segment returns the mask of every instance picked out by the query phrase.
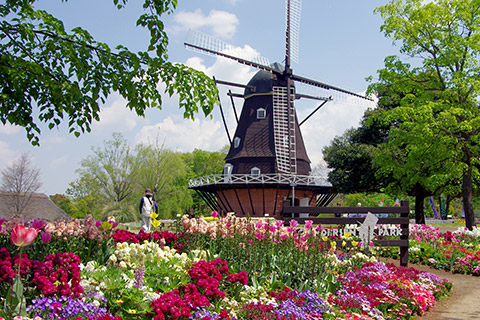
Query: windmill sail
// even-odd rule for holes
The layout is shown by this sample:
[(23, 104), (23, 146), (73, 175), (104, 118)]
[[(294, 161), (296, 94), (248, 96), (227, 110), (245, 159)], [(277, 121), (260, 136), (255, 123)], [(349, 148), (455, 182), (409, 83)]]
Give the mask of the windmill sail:
[(299, 45), (300, 25), (300, 21), (302, 4), (301, 0), (285, 0), (286, 8), (286, 61), (291, 60), (298, 64), (299, 58)]
[(185, 47), (189, 50), (212, 56), (220, 56), (234, 60), (242, 64), (248, 65), (260, 69), (275, 72), (275, 69), (271, 67), (270, 61), (266, 58), (261, 56), (254, 50), (245, 50), (239, 47), (230, 44), (222, 40), (196, 30), (190, 30), (184, 43)]
[(273, 89), (273, 115), (274, 137), (274, 142), (276, 158), (277, 170), (283, 173), (296, 174), (296, 151), (295, 128), (295, 110), (288, 110), (293, 107), (289, 100), (287, 88), (275, 86)]
[[(201, 53), (212, 56), (221, 56), (258, 69), (267, 71), (284, 76), (283, 72), (272, 65), (268, 59), (257, 54), (255, 50), (248, 51), (230, 44), (221, 40), (196, 30), (190, 30), (184, 44), (186, 48), (192, 51)], [(337, 87), (315, 80), (293, 74), (288, 75), (293, 80), (312, 86), (321, 88), (327, 90), (333, 90), (344, 94), (351, 95), (366, 100), (373, 101), (371, 99), (350, 91)]]

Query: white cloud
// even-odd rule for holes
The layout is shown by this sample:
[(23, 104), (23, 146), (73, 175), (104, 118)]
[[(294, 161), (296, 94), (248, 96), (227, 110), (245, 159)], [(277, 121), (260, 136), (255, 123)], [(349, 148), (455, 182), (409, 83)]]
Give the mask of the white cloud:
[(210, 33), (215, 36), (226, 39), (232, 38), (236, 32), (239, 20), (235, 14), (224, 11), (211, 10), (208, 15), (204, 14), (200, 8), (192, 12), (190, 11), (180, 11), (176, 13), (173, 19), (176, 24), (168, 30), (175, 33), (192, 29), (207, 29), (207, 33)]
[(204, 60), (198, 57), (194, 57), (187, 60), (185, 64), (193, 68), (201, 71), (211, 77), (215, 77), (216, 79), (230, 81), (245, 84), (250, 80), (257, 71), (256, 70), (244, 65), (242, 65), (230, 59), (219, 57), (216, 59), (214, 64), (208, 67), (204, 64)]
[(228, 143), (226, 136), (220, 122), (209, 119), (197, 119), (194, 121), (186, 120), (179, 118), (168, 117), (161, 122), (154, 125), (143, 127), (137, 134), (135, 138), (136, 143), (152, 144), (158, 140), (163, 143), (170, 149), (185, 152), (189, 152), (196, 148), (204, 150), (217, 151)]
[(101, 130), (101, 129), (108, 130), (122, 130), (122, 132), (130, 131), (137, 125), (137, 121), (139, 117), (135, 112), (126, 107), (126, 100), (121, 97), (117, 96), (110, 106), (102, 108), (102, 109), (99, 115), (100, 121), (92, 123), (92, 131)]
[(11, 135), (17, 134), (22, 128), (21, 127), (10, 124), (6, 124), (4, 125), (0, 125), (0, 134)]
[[(367, 107), (358, 102), (357, 98), (349, 97), (341, 101), (335, 101), (328, 102), (308, 120), (300, 127), (304, 140), (308, 154), (313, 165), (320, 163), (323, 158), (322, 150), (324, 146), (330, 145), (333, 138), (337, 136), (343, 135), (345, 131), (353, 127), (358, 127)], [(321, 102), (309, 102), (312, 107), (306, 108), (302, 108), (297, 105), (297, 113), (300, 121), (310, 114)]]

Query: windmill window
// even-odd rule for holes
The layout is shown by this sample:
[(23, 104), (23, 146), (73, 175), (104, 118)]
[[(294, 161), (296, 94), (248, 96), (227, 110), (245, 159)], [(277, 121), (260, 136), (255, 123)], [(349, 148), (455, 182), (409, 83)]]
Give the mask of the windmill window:
[(266, 110), (264, 108), (260, 108), (258, 109), (257, 110), (257, 119), (265, 119), (266, 115)]
[(240, 145), (241, 139), (239, 137), (235, 137), (234, 140), (234, 148), (238, 148)]
[(251, 176), (254, 177), (259, 177), (261, 172), (259, 168), (255, 167), (251, 169)]
[(229, 163), (226, 163), (224, 166), (223, 174), (227, 176), (230, 176), (232, 173), (233, 169), (233, 165)]

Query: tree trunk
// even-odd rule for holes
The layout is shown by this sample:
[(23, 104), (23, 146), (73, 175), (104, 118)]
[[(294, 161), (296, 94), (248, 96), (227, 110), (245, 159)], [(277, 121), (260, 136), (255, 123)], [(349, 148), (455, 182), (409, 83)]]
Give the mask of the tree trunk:
[(417, 184), (415, 188), (415, 220), (416, 224), (425, 224), (424, 205), (425, 192), (421, 186)]
[(462, 190), (463, 204), (465, 215), (465, 225), (469, 230), (473, 230), (473, 226), (476, 226), (475, 221), (473, 205), (473, 197), (472, 174), (472, 166), (469, 160), (468, 163), (468, 170), (464, 173), (463, 178)]

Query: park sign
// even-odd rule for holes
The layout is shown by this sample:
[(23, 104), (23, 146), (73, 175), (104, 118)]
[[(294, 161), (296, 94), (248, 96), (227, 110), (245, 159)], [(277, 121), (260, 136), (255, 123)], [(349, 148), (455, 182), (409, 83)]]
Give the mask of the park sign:
[[(306, 220), (311, 220), (314, 224), (321, 225), (334, 225), (338, 227), (325, 227), (320, 230), (320, 236), (345, 236), (348, 232), (352, 236), (358, 236), (362, 240), (362, 244), (366, 245), (375, 239), (375, 246), (390, 247), (399, 247), (400, 253), (400, 263), (403, 267), (408, 265), (408, 259), (409, 213), (410, 213), (408, 201), (402, 201), (400, 206), (390, 207), (310, 207), (290, 206), (289, 202), (285, 202), (283, 208), (283, 219), (286, 225), (290, 224), (290, 220), (295, 220), (300, 224), (304, 224)], [(384, 239), (387, 235), (390, 239)]]

